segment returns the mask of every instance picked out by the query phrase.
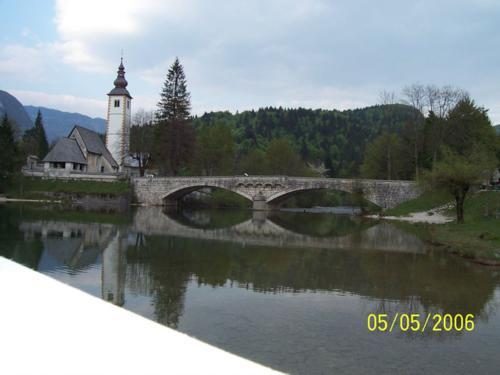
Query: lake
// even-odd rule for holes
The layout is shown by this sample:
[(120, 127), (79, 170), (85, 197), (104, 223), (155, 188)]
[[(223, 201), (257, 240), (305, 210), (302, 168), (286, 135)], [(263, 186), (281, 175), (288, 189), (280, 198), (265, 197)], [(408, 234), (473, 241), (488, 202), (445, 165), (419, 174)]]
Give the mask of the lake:
[[(125, 213), (94, 213), (64, 209), (54, 205), (38, 206), (10, 204), (0, 206), (0, 254), (49, 276), (143, 316), (233, 353), (282, 371), (297, 374), (316, 374), (439, 373), (444, 374), (497, 373), (500, 366), (500, 269), (478, 265), (428, 246), (410, 226), (367, 220), (354, 216), (316, 212), (254, 212), (247, 210), (187, 210), (173, 213), (157, 208), (138, 208)], [(403, 332), (398, 326), (391, 332), (371, 332), (367, 326), (368, 314), (386, 314), (392, 318), (396, 314), (474, 314), (474, 330)], [(147, 342), (135, 343), (144, 346)]]

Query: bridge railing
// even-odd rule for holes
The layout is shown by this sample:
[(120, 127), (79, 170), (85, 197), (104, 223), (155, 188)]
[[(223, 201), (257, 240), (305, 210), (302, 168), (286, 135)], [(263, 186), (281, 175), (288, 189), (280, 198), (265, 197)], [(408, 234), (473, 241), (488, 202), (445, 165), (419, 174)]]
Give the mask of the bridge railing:
[(247, 175), (249, 176), (241, 175), (227, 175), (225, 176), (159, 176), (137, 177), (132, 179), (174, 179), (178, 180), (187, 179), (221, 179), (244, 178), (249, 178), (247, 179), (256, 178), (264, 179), (269, 178), (276, 178), (288, 180), (290, 179), (311, 180), (340, 180), (375, 182), (404, 182), (417, 183), (413, 180), (388, 180), (372, 179), (360, 178), (338, 177), (318, 177), (298, 176), (276, 175)]

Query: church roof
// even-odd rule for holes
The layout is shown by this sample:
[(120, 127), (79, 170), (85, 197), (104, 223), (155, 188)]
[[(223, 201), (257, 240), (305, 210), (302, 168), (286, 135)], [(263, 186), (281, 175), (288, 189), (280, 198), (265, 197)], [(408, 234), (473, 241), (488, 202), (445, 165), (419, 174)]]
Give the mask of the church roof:
[(112, 167), (118, 167), (117, 163), (109, 151), (106, 147), (100, 135), (97, 133), (87, 128), (77, 125), (75, 125), (73, 129), (70, 133), (70, 136), (74, 130), (77, 130), (81, 137), (83, 141), (88, 152), (101, 155), (109, 162)]
[(80, 148), (76, 140), (68, 138), (61, 138), (48, 153), (43, 160), (43, 162), (70, 162), (83, 164), (87, 164), (85, 157)]
[(123, 59), (121, 59), (121, 62), (118, 69), (117, 73), (117, 77), (114, 82), (115, 87), (107, 94), (110, 95), (117, 95), (121, 96), (123, 95), (127, 96), (131, 98), (130, 94), (126, 88), (128, 84), (127, 80), (125, 78), (125, 72), (123, 64)]

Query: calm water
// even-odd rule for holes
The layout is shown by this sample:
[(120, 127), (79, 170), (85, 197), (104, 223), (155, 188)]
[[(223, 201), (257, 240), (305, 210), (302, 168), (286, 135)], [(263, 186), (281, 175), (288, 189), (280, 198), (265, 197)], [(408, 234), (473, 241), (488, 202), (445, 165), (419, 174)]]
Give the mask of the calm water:
[[(61, 210), (54, 207), (9, 206), (0, 206), (0, 254), (80, 289), (221, 348), (285, 372), (306, 374), (341, 373), (498, 373), (500, 366), (500, 270), (477, 265), (426, 247), (419, 238), (391, 224), (366, 221), (355, 217), (313, 213), (282, 212), (268, 216), (248, 211), (186, 211), (174, 214), (163, 213), (161, 209), (145, 208), (122, 215), (87, 213)], [(474, 332), (404, 333), (396, 329), (391, 333), (370, 333), (366, 325), (367, 314), (416, 312), (471, 313), (477, 315)]]

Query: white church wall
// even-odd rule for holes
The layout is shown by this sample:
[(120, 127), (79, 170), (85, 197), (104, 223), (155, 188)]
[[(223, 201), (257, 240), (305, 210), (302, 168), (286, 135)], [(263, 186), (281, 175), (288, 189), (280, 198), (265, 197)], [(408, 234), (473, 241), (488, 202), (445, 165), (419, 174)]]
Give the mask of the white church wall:
[(131, 100), (126, 96), (120, 96), (110, 95), (108, 103), (108, 115), (106, 141), (106, 146), (111, 153), (114, 159), (121, 165), (124, 157), (128, 155), (129, 147), (129, 132), (131, 120)]

